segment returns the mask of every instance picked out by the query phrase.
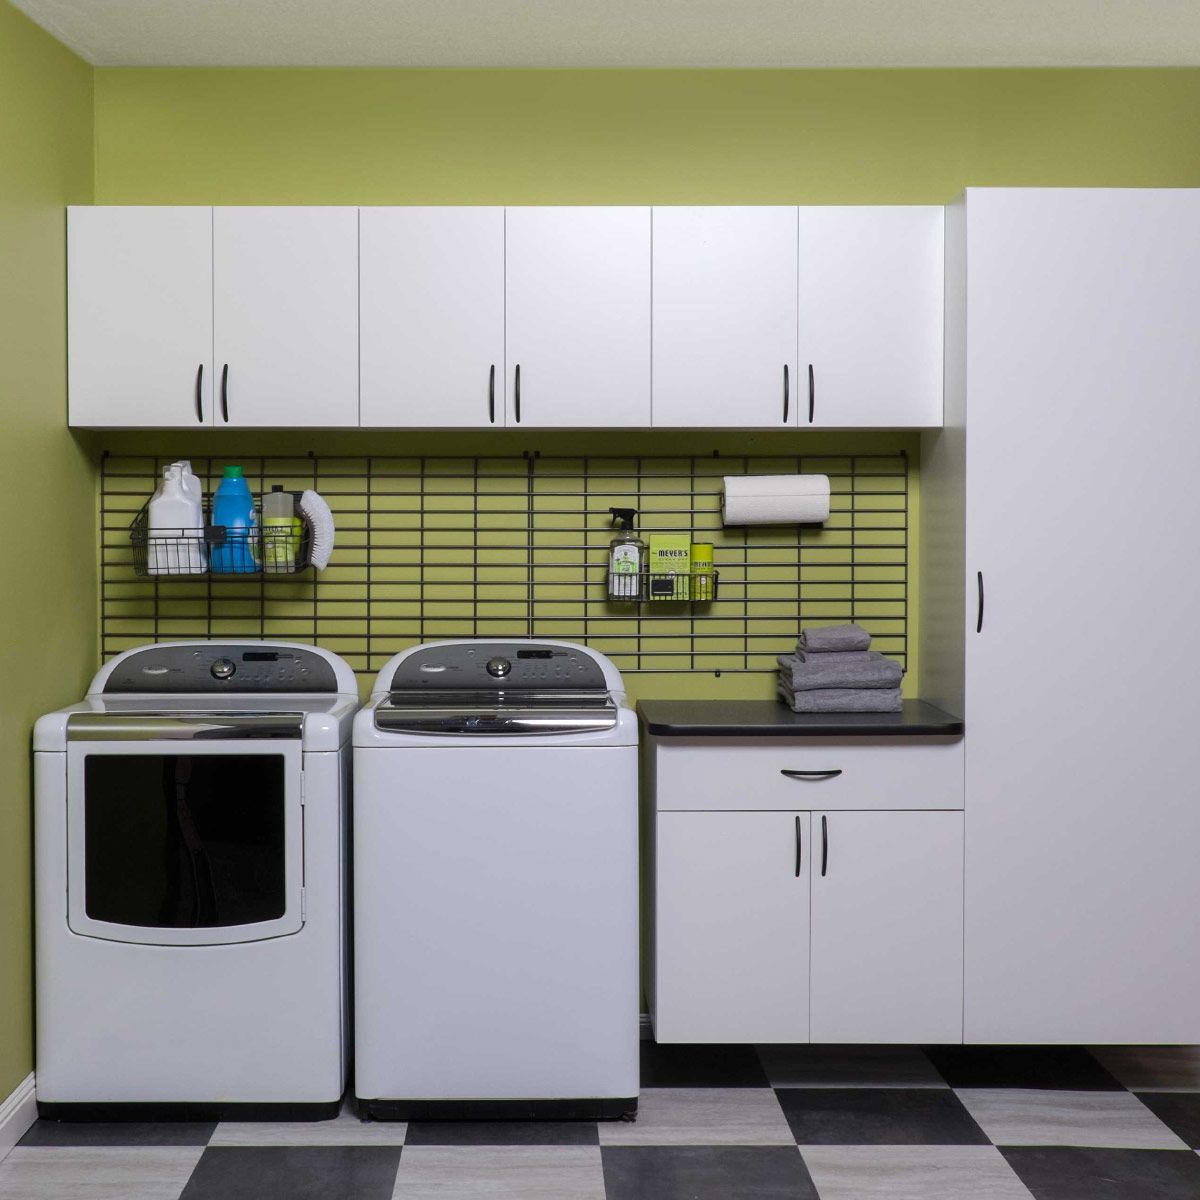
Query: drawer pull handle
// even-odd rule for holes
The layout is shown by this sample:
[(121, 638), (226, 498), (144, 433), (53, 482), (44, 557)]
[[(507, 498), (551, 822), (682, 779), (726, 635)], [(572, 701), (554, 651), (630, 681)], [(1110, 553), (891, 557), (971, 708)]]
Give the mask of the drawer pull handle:
[(802, 857), (802, 835), (801, 818), (798, 814), (795, 818), (795, 877), (799, 878), (801, 873)]
[(828, 863), (828, 834), (827, 819), (826, 815), (822, 815), (822, 855), (821, 876), (825, 877), (827, 873)]
[(810, 771), (781, 769), (780, 773), (786, 777), (796, 779), (814, 779), (819, 780), (836, 778), (843, 773), (841, 769)]

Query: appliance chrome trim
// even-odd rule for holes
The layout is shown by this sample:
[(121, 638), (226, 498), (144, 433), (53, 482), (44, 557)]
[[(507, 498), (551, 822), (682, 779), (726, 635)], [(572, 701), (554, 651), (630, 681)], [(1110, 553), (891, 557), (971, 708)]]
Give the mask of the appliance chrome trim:
[(480, 737), (561, 735), (605, 731), (617, 726), (618, 708), (606, 697), (605, 702), (582, 707), (567, 705), (482, 705), (467, 707), (444, 705), (403, 707), (390, 703), (381, 705), (376, 709), (375, 726), (384, 732)]
[(112, 741), (298, 739), (302, 738), (305, 714), (301, 712), (252, 713), (180, 712), (171, 713), (126, 714), (122, 713), (71, 713), (67, 721), (67, 741)]

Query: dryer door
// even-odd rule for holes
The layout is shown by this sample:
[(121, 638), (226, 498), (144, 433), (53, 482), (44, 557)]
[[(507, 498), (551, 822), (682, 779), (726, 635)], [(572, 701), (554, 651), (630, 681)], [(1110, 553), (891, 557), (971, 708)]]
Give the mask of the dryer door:
[(169, 945), (209, 945), (253, 941), (293, 934), (302, 927), (303, 857), (302, 756), (300, 741), (90, 741), (68, 745), (67, 829), (69, 926), (77, 934), (117, 941)]

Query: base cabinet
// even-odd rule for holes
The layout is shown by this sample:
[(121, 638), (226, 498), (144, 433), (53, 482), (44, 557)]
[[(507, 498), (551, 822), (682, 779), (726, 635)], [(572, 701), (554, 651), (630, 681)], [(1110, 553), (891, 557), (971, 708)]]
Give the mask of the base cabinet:
[(654, 1032), (658, 1042), (785, 1042), (864, 1043), (957, 1042), (962, 1040), (963, 932), (963, 814), (959, 812), (668, 812), (657, 813), (654, 864)]

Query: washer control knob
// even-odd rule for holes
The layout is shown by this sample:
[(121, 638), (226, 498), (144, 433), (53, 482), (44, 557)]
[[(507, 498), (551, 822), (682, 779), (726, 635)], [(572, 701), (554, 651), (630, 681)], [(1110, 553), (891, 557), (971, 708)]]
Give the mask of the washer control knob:
[(210, 670), (214, 678), (221, 680), (226, 680), (230, 678), (234, 675), (236, 668), (234, 662), (227, 658), (221, 658), (213, 661)]
[(487, 672), (492, 676), (496, 678), (502, 678), (506, 676), (511, 672), (512, 664), (510, 660), (502, 657), (496, 657), (489, 660), (486, 665)]

